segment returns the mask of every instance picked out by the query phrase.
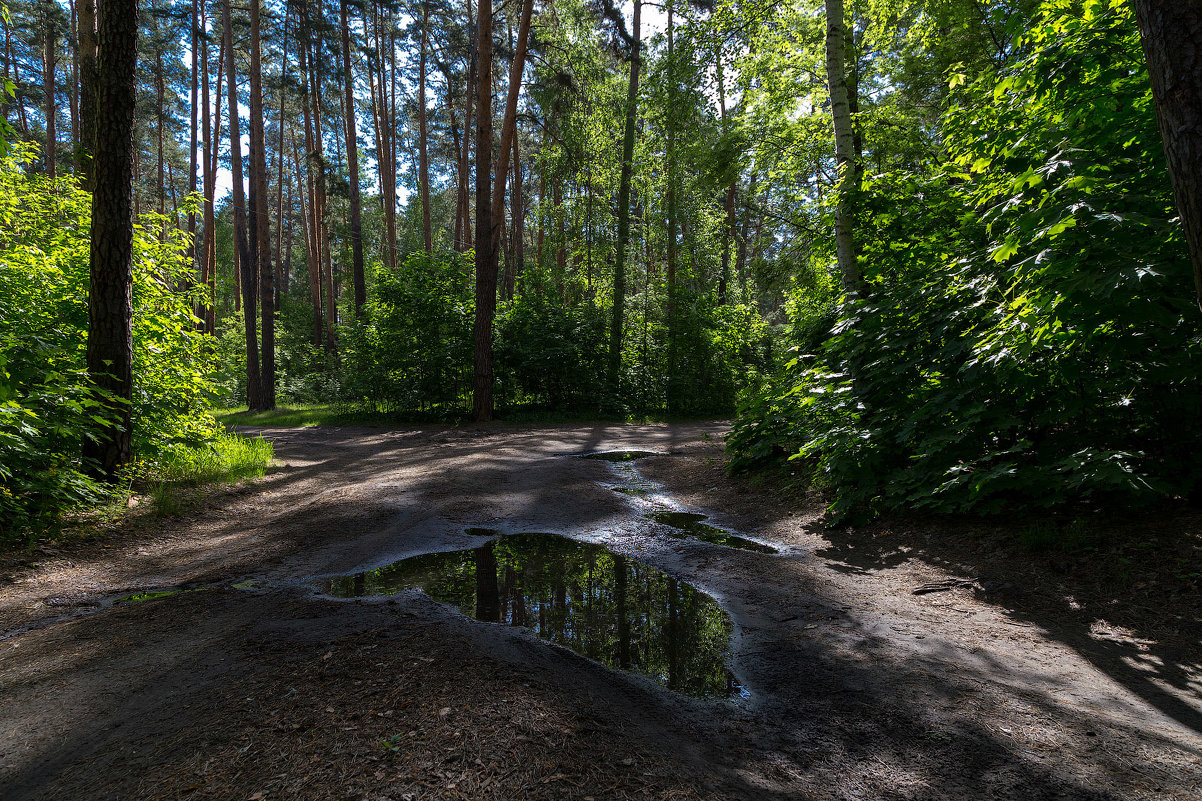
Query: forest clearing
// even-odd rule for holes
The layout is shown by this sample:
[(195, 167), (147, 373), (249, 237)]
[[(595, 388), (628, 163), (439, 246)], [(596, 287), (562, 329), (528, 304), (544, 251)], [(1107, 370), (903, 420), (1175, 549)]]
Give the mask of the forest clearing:
[(1202, 5), (1187, 0), (0, 0), (0, 799), (283, 799), (1198, 799), (1202, 784)]
[[(1064, 798), (1075, 799), (1196, 798), (1202, 783), (1196, 604), (1184, 603), (1181, 616), (1138, 609), (1147, 599), (1117, 601), (1112, 582), (1043, 570), (1039, 559), (983, 566), (990, 554), (956, 550), (928, 531), (831, 533), (817, 522), (817, 508), (796, 508), (722, 474), (719, 424), (469, 429), (266, 429), (282, 466), (254, 484), (219, 495), (184, 515), (35, 555), (36, 564), (9, 564), (0, 606), (3, 630), (0, 782), (7, 798), (466, 798)], [(735, 622), (728, 663), (745, 693), (700, 699), (669, 691), (644, 674), (609, 669), (537, 638), (532, 629), (479, 622), (411, 589), (389, 597), (331, 600), (315, 577), (353, 574), (419, 552), (479, 545), (466, 529), (556, 532), (607, 546), (712, 595)], [(709, 513), (711, 521), (780, 549), (772, 555), (667, 536), (644, 517), (654, 507)], [(638, 448), (665, 454), (632, 462), (649, 495), (614, 492), (628, 479), (610, 464), (578, 455)], [(974, 579), (972, 587), (915, 596), (914, 588), (951, 578)], [(135, 592), (206, 588), (132, 603), (109, 603)]]

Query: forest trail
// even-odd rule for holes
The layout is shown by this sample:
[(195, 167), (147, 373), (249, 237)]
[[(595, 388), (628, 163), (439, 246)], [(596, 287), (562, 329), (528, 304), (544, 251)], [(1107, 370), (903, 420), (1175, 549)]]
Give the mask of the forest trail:
[[(796, 509), (721, 472), (723, 424), (380, 429), (352, 428), (263, 429), (282, 465), (260, 481), (220, 493), (180, 518), (131, 524), (93, 542), (42, 549), (33, 563), (0, 563), (0, 796), (9, 801), (40, 798), (253, 799), (584, 798), (727, 799), (1188, 799), (1202, 793), (1202, 696), (1197, 651), (1178, 652), (1101, 621), (1083, 634), (1051, 612), (1014, 609), (1013, 595), (987, 581), (919, 596), (911, 591), (925, 583), (976, 578), (903, 547), (882, 555), (820, 525), (817, 509)], [(474, 621), (414, 590), (389, 598), (334, 600), (315, 593), (315, 578), (353, 574), (415, 554), (475, 547), (474, 529), (557, 533), (606, 546), (710, 594), (734, 619), (729, 666), (748, 695), (734, 700), (696, 700), (673, 694), (641, 675), (611, 670), (517, 628)], [(699, 512), (720, 527), (778, 547), (771, 555), (667, 536), (644, 516), (654, 509)], [(630, 470), (576, 455), (627, 448), (661, 453), (633, 464), (643, 493), (614, 492)], [(133, 592), (197, 588), (140, 603), (112, 603)]]

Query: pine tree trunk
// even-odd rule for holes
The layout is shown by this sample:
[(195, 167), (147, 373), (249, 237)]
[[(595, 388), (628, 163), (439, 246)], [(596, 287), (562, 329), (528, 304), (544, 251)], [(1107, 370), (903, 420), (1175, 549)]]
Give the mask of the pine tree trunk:
[[(190, 82), (189, 193), (196, 193), (198, 181), (197, 176), (198, 162), (197, 153), (199, 142), (198, 120), (199, 104), (199, 0), (192, 0), (190, 20), (190, 43), (191, 57)], [(195, 211), (190, 210), (187, 219), (187, 230), (189, 235), (188, 254), (189, 262), (194, 272), (197, 266), (197, 250), (195, 241), (197, 221)]]
[(97, 71), (97, 136), (93, 167), (97, 185), (92, 200), (88, 333), (86, 351), (87, 367), (94, 383), (115, 400), (105, 404), (113, 418), (99, 430), (97, 438), (83, 442), (83, 453), (99, 476), (114, 482), (121, 467), (130, 460), (132, 427), (132, 316), (133, 218), (131, 213), (133, 130), (136, 92), (137, 30), (138, 8), (135, 0), (107, 0), (99, 34), (101, 53)]
[(524, 206), (522, 173), (519, 140), (516, 134), (513, 141), (514, 176), (512, 207), (511, 212), (513, 233), (511, 239), (513, 252), (512, 263), (512, 268), (507, 276), (507, 298), (512, 301), (516, 295), (517, 281), (524, 268)]
[(361, 193), (358, 160), (357, 131), (356, 127), (350, 29), (346, 0), (340, 2), (344, 71), (344, 99), (346, 104), (345, 133), (349, 179), (350, 232), (352, 255), (352, 272), (355, 314), (361, 318), (365, 315), (366, 294), (362, 240), (361, 207)]
[(1150, 75), (1156, 114), (1163, 143), (1175, 200), (1191, 257), (1198, 305), (1202, 310), (1202, 4), (1180, 0), (1135, 0), (1134, 5)]
[(52, 179), (57, 176), (57, 138), (56, 123), (57, 113), (55, 75), (56, 69), (56, 46), (58, 37), (53, 17), (48, 11), (45, 22), (43, 60), (43, 88), (45, 96), (46, 140), (45, 162), (47, 175)]
[(86, 191), (92, 191), (92, 155), (95, 149), (96, 125), (97, 62), (96, 0), (79, 0), (78, 11), (78, 40), (80, 96), (78, 150), (76, 157), (76, 168), (81, 177), (81, 186)]
[(628, 90), (621, 170), (617, 208), (618, 217), (614, 275), (613, 304), (609, 348), (608, 373), (607, 377), (610, 389), (615, 401), (620, 391), (621, 352), (625, 294), (625, 278), (629, 241), (630, 219), (630, 200), (633, 165), (633, 152), (637, 119), (637, 107), (638, 87), (641, 58), (641, 35), (640, 26), (642, 1), (635, 0), (632, 27), (631, 63)]
[(291, 240), (288, 244), (288, 258), (281, 261), (281, 251), (285, 228), (284, 185), (287, 180), (289, 187), (289, 201), (288, 206), (289, 220), (288, 231), (291, 235), (291, 214), (292, 206), (290, 193), (291, 181), (286, 177), (284, 156), (285, 152), (285, 104), (287, 80), (288, 50), (288, 25), (292, 6), (286, 6), (282, 33), (283, 39), (281, 69), (281, 87), (279, 91), (279, 105), (277, 151), (277, 209), (276, 213), (277, 227), (273, 262), (276, 266), (277, 277), (274, 308), (277, 313), (281, 307), (281, 299), (288, 291), (289, 279)]
[(476, 143), (476, 214), (475, 289), (473, 419), (477, 422), (491, 422), (493, 415), (493, 336), (492, 327), (496, 304), (497, 258), (494, 244), (491, 189), (492, 133), (492, 0), (478, 0), (478, 115)]
[(428, 0), (422, 0), (421, 4), (422, 14), (419, 65), (418, 96), (419, 145), (419, 179), (422, 208), (423, 241), (425, 252), (433, 253), (430, 201), (430, 185), (428, 153), (427, 109), (426, 105)]
[(533, 0), (524, 0), (519, 25), (518, 38), (510, 69), (508, 89), (496, 167), (496, 180), (492, 203), (491, 221), (493, 226), (492, 233), (493, 240), (492, 249), (496, 253), (500, 240), (500, 235), (504, 225), (504, 211), (506, 180), (509, 168), (510, 154), (516, 134), (516, 111), (524, 71), (532, 12)]
[(237, 86), (236, 57), (233, 48), (230, 0), (223, 0), (222, 11), (226, 54), (229, 125), (235, 240), (238, 258), (238, 271), (240, 278), (246, 349), (247, 389), (247, 404), (249, 409), (259, 409), (261, 402), (261, 393), (256, 304), (258, 278), (255, 260), (250, 248), (246, 218), (246, 201), (244, 187)]
[(250, 184), (253, 214), (250, 229), (253, 238), (252, 249), (255, 259), (254, 266), (258, 275), (261, 325), (261, 360), (259, 410), (275, 409), (275, 285), (271, 254), (268, 201), (265, 132), (264, 128), (265, 114), (262, 83), (260, 0), (250, 0), (250, 120)]
[[(468, 185), (470, 180), (471, 140), (470, 132), (473, 124), (473, 99), (477, 93), (478, 67), (478, 42), (472, 42), (465, 94), (464, 136), (460, 153), (459, 170), (459, 181), (457, 191), (457, 216), (461, 221), (462, 236), (456, 238), (456, 249), (463, 252), (472, 246), (469, 193)], [(472, 13), (471, 0), (465, 0), (469, 29), (472, 23)]]

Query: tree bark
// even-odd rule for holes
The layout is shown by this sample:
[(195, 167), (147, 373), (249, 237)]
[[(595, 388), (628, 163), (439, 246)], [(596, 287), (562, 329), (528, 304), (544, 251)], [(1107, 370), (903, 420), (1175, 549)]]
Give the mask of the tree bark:
[[(303, 8), (301, 33), (299, 43), (299, 62), (305, 94), (301, 102), (305, 136), (305, 179), (302, 183), (300, 164), (298, 160), (297, 168), (306, 243), (307, 270), (311, 305), (313, 313), (313, 342), (316, 347), (322, 347), (324, 340), (321, 281), (320, 237), (318, 231), (317, 193), (318, 181), (314, 174), (318, 168), (313, 157), (314, 143), (311, 105), (309, 101), (311, 74), (308, 68), (308, 55), (310, 48), (310, 29), (308, 23), (308, 5)], [(305, 194), (307, 188), (309, 199), (306, 209)], [(297, 150), (294, 140), (294, 153)]]
[(361, 193), (358, 162), (357, 129), (355, 116), (354, 87), (351, 52), (351, 41), (347, 0), (340, 0), (344, 77), (344, 98), (346, 106), (345, 123), (345, 137), (349, 178), (350, 233), (352, 254), (352, 272), (354, 303), (356, 316), (363, 318), (365, 314), (366, 294), (362, 240), (361, 205)]
[(246, 348), (247, 390), (246, 401), (249, 409), (258, 409), (261, 403), (261, 390), (256, 307), (257, 264), (250, 249), (246, 218), (246, 208), (238, 106), (236, 58), (233, 48), (231, 16), (231, 0), (223, 0), (222, 10), (226, 57), (229, 122), (230, 156), (232, 179), (232, 194), (235, 240), (238, 256)]
[(430, 201), (430, 179), (429, 175), (426, 91), (427, 72), (428, 0), (422, 0), (421, 5), (422, 15), (420, 41), (418, 96), (419, 146), (419, 178), (422, 209), (423, 241), (426, 253), (433, 253)]
[(1202, 2), (1183, 0), (1134, 0), (1136, 15), (1150, 76), (1157, 120), (1163, 143), (1175, 201), (1191, 257), (1198, 306), (1202, 310)]
[[(470, 132), (472, 128), (473, 99), (477, 93), (478, 67), (478, 42), (473, 41), (471, 49), (465, 94), (464, 134), (459, 164), (459, 180), (457, 192), (457, 218), (463, 221), (456, 226), (462, 233), (456, 237), (456, 249), (462, 252), (472, 247), (469, 194), (471, 139)], [(472, 23), (471, 0), (466, 0), (467, 17), (469, 29)]]
[(271, 253), (268, 204), (264, 105), (262, 84), (260, 0), (250, 0), (250, 120), (250, 185), (253, 215), (250, 230), (253, 236), (252, 252), (255, 258), (254, 267), (258, 274), (261, 324), (261, 357), (259, 410), (275, 409), (275, 284)]
[(43, 50), (43, 88), (45, 96), (46, 141), (45, 162), (47, 175), (52, 179), (57, 176), (57, 138), (56, 121), (57, 115), (55, 74), (57, 61), (56, 50), (58, 34), (54, 12), (58, 10), (56, 6), (47, 8), (47, 15), (45, 20)]
[(492, 327), (496, 305), (497, 263), (493, 225), (491, 189), (492, 111), (492, 13), (491, 0), (478, 0), (478, 115), (476, 145), (476, 219), (474, 348), (473, 421), (490, 422), (493, 416), (493, 336)]
[(99, 32), (100, 54), (97, 72), (97, 136), (93, 167), (97, 185), (92, 200), (88, 334), (86, 352), (88, 372), (97, 386), (112, 396), (106, 405), (113, 418), (83, 445), (83, 452), (98, 476), (114, 482), (121, 467), (130, 460), (132, 431), (132, 320), (133, 218), (131, 213), (133, 128), (136, 99), (136, 78), (138, 11), (136, 0), (107, 0)]
[(843, 0), (825, 0), (827, 23), (826, 52), (826, 70), (831, 101), (838, 179), (838, 196), (835, 221), (836, 254), (844, 292), (851, 296), (858, 296), (862, 290), (862, 281), (855, 250), (853, 231), (853, 194), (858, 185), (858, 165), (855, 159), (853, 126), (849, 102), (845, 66), (845, 53), (846, 39)]
[(86, 191), (92, 191), (92, 155), (95, 149), (96, 129), (97, 57), (96, 0), (80, 0), (78, 7), (78, 39), (80, 94), (78, 149), (76, 157), (76, 168), (81, 177), (81, 186)]
[(630, 222), (630, 197), (633, 166), (633, 153), (637, 115), (638, 84), (641, 60), (641, 0), (635, 0), (632, 28), (631, 60), (623, 144), (622, 162), (617, 207), (618, 220), (614, 275), (613, 304), (609, 346), (608, 379), (610, 391), (616, 400), (620, 390), (621, 349), (624, 311), (626, 262), (628, 253)]
[(510, 68), (508, 89), (497, 159), (495, 188), (492, 200), (492, 250), (497, 252), (504, 221), (504, 207), (506, 191), (506, 180), (509, 168), (510, 155), (516, 135), (516, 111), (524, 71), (532, 12), (533, 0), (524, 0), (519, 25), (518, 39)]
[[(199, 0), (191, 0), (190, 33), (189, 37), (191, 54), (190, 86), (189, 165), (189, 193), (196, 193), (198, 181), (197, 177), (199, 136), (198, 125), (199, 97)], [(187, 219), (187, 228), (189, 236), (188, 252), (189, 262), (195, 273), (197, 264), (197, 250), (195, 241), (197, 221), (195, 211), (190, 209)]]

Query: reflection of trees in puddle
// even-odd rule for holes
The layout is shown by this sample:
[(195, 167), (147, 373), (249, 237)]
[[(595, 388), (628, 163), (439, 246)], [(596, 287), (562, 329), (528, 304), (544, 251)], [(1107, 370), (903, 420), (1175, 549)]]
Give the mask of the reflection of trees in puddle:
[(697, 697), (724, 697), (742, 692), (724, 663), (732, 629), (730, 617), (708, 596), (658, 570), (595, 545), (548, 534), (519, 534), (491, 541), (473, 550), (418, 556), (367, 573), (333, 579), (324, 587), (330, 594), (342, 597), (391, 594), (407, 588), (421, 588), (432, 597), (479, 619), (527, 627), (543, 639), (562, 645), (609, 667), (629, 669), (651, 676), (671, 689)]
[(667, 533), (672, 537), (695, 539), (714, 544), (762, 553), (778, 553), (776, 548), (737, 535), (703, 522), (708, 516), (701, 514), (673, 511), (661, 511), (647, 514), (646, 517), (671, 529)]

